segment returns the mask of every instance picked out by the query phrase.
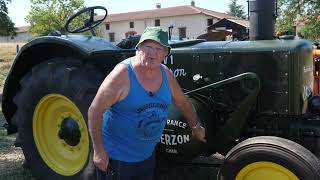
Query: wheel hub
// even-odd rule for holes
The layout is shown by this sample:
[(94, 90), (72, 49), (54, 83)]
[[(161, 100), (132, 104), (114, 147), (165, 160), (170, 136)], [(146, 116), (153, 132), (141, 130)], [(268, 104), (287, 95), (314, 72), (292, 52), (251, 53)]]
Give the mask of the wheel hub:
[(69, 118), (64, 119), (61, 124), (61, 125), (58, 136), (59, 134), (60, 139), (64, 140), (68, 145), (72, 146), (76, 146), (80, 141), (81, 137), (81, 133), (79, 127), (79, 126), (75, 120), (69, 117)]

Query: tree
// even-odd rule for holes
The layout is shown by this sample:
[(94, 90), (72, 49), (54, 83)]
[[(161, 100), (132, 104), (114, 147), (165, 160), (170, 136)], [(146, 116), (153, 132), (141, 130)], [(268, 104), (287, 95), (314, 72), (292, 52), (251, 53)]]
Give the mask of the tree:
[(246, 15), (244, 11), (244, 6), (240, 5), (237, 4), (237, 0), (232, 0), (230, 4), (228, 5), (229, 9), (229, 11), (227, 13), (230, 15), (238, 17), (244, 19), (246, 19)]
[[(31, 4), (31, 10), (26, 19), (27, 22), (30, 23), (30, 32), (35, 36), (43, 36), (55, 30), (57, 30), (64, 34), (66, 31), (64, 26), (68, 18), (81, 8), (85, 7), (84, 6), (84, 0), (30, 0)], [(79, 21), (78, 24), (83, 23)]]
[(299, 32), (300, 36), (304, 38), (316, 40), (320, 40), (320, 22), (315, 20), (316, 19), (311, 19), (313, 20), (309, 20), (305, 25)]
[(8, 15), (8, 9), (6, 5), (7, 4), (11, 2), (11, 0), (0, 0), (0, 35), (4, 36), (15, 35), (16, 35), (15, 28), (14, 29), (14, 24), (11, 19)]
[(320, 12), (320, 4), (318, 0), (278, 0), (278, 8), (279, 16), (277, 20), (276, 26), (276, 30), (279, 32), (293, 32), (295, 31), (294, 27), (298, 21), (303, 21), (305, 24), (304, 29), (303, 27), (299, 33), (299, 34), (303, 35), (305, 38), (311, 38), (311, 39), (320, 37), (320, 30), (319, 32), (320, 23), (318, 20)]

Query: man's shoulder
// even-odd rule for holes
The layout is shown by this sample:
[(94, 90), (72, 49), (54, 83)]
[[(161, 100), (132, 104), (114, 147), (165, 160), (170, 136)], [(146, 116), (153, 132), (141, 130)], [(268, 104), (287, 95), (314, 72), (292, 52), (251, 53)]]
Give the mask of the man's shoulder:
[(161, 63), (161, 67), (165, 70), (167, 76), (170, 77), (171, 77), (172, 73), (168, 67), (166, 65), (162, 64)]
[(124, 60), (119, 63), (120, 64), (130, 65), (131, 63), (132, 57), (130, 57)]
[(116, 65), (112, 71), (113, 71), (112, 73), (120, 78), (120, 77), (127, 76), (128, 72), (128, 65), (126, 64), (120, 63)]
[(107, 79), (117, 82), (120, 82), (127, 79), (128, 75), (128, 65), (126, 64), (120, 63), (119, 62), (107, 76)]

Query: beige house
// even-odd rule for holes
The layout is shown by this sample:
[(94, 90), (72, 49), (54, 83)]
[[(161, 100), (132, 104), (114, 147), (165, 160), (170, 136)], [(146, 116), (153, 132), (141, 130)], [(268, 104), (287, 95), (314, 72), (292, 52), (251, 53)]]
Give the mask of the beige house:
[(101, 31), (104, 38), (114, 43), (120, 42), (124, 38), (137, 34), (142, 34), (143, 30), (148, 26), (158, 26), (167, 31), (171, 25), (173, 27), (172, 31), (173, 37), (183, 39), (193, 39), (198, 37), (198, 36), (207, 32), (207, 27), (215, 23), (224, 18), (229, 19), (239, 19), (239, 18), (223, 13), (213, 11), (197, 7), (193, 3), (190, 5), (180, 6), (165, 8), (161, 8), (160, 4), (156, 4), (156, 9), (132, 12), (115, 14), (109, 14), (106, 19), (101, 26)]
[(31, 33), (28, 31), (29, 27), (29, 26), (20, 26), (22, 27), (17, 27), (17, 31), (16, 29), (17, 35), (15, 36), (0, 36), (0, 42), (27, 42), (31, 37)]
[[(213, 11), (195, 6), (194, 1), (192, 1), (190, 5), (162, 8), (160, 4), (156, 4), (156, 9), (149, 10), (114, 14), (109, 14), (102, 24), (100, 24), (102, 35), (105, 39), (116, 44), (123, 39), (136, 34), (141, 34), (147, 26), (158, 26), (168, 31), (169, 27), (172, 27), (172, 39), (194, 39), (203, 34), (208, 33), (207, 28), (222, 19), (235, 20), (239, 20), (239, 18), (223, 13)], [(17, 36), (10, 37), (8, 36), (0, 36), (0, 42), (26, 42), (31, 38), (31, 34), (28, 30), (28, 25), (23, 27), (18, 27)]]

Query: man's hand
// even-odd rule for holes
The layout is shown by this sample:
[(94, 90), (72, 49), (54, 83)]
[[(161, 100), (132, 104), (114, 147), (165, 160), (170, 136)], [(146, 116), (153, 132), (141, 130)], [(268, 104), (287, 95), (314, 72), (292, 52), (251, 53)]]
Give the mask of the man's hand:
[(204, 143), (206, 142), (205, 135), (205, 128), (201, 126), (196, 126), (198, 127), (192, 128), (192, 134), (195, 138), (196, 139)]
[(104, 151), (99, 152), (95, 151), (94, 150), (93, 161), (94, 165), (99, 169), (102, 171), (107, 171), (107, 169), (109, 162), (109, 158), (108, 154)]

